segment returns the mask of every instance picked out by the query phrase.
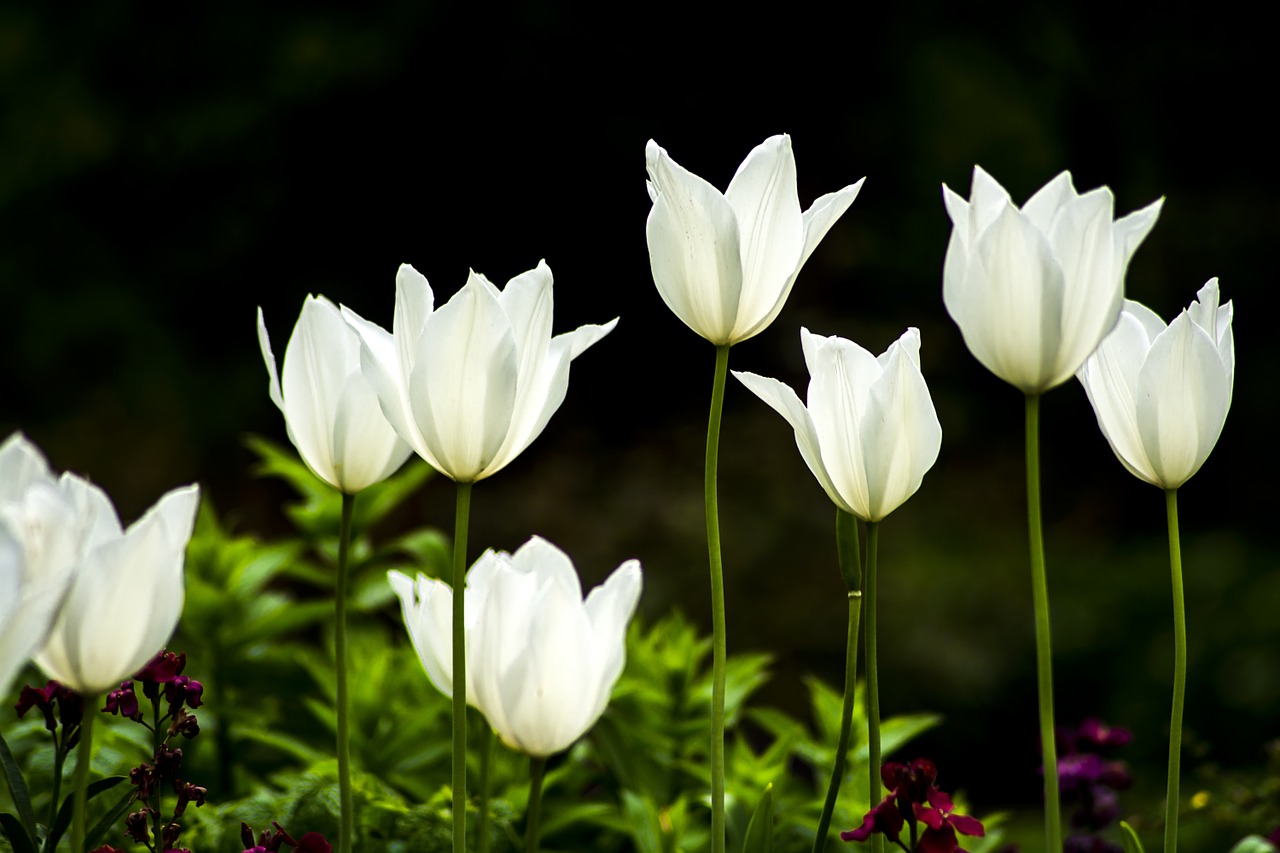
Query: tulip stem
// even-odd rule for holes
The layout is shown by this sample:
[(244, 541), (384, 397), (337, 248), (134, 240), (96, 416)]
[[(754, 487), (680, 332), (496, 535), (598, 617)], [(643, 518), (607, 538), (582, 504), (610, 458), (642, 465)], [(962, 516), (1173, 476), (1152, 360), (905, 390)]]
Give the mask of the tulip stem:
[(539, 842), (541, 801), (543, 784), (547, 761), (547, 757), (534, 757), (530, 758), (530, 787), (526, 815), (526, 828), (524, 844), (524, 853), (536, 853)]
[(489, 830), (488, 823), (490, 807), (490, 772), (494, 747), (494, 735), (492, 727), (485, 721), (482, 726), (481, 764), (479, 785), (480, 789), (479, 802), (479, 813), (477, 821), (477, 830), (478, 834), (477, 845), (478, 853), (489, 853)]
[(822, 853), (826, 840), (845, 769), (851, 732), (856, 683), (857, 653), (861, 611), (861, 571), (856, 520), (852, 514), (837, 508), (836, 521), (836, 537), (839, 568), (847, 590), (848, 612), (844, 690), (840, 731), (834, 763), (813, 847), (813, 853)]
[(80, 738), (78, 746), (77, 761), (74, 777), (74, 799), (71, 838), (71, 853), (84, 853), (85, 846), (87, 794), (88, 778), (92, 755), (92, 734), (93, 724), (98, 712), (99, 695), (84, 695), (83, 702), (84, 711), (80, 725)]
[(335, 650), (337, 685), (337, 757), (340, 807), (338, 845), (339, 853), (352, 853), (353, 807), (350, 762), (350, 734), (349, 730), (350, 706), (347, 661), (347, 609), (350, 543), (355, 495), (343, 493), (342, 503), (337, 571), (335, 587)]
[(1058, 769), (1056, 751), (1053, 702), (1051, 632), (1041, 515), (1039, 453), (1039, 394), (1027, 394), (1025, 400), (1025, 442), (1028, 520), (1034, 608), (1039, 716), (1041, 744), (1044, 771), (1046, 851), (1059, 851), (1063, 849), (1061, 836)]
[(1180, 754), (1186, 675), (1187, 644), (1186, 637), (1186, 623), (1177, 504), (1177, 488), (1166, 490), (1166, 504), (1172, 583), (1175, 648), (1175, 663), (1169, 749), (1164, 853), (1176, 853), (1177, 845), (1180, 787)]
[(453, 853), (466, 853), (465, 841), (466, 827), (466, 770), (467, 748), (465, 625), (465, 585), (467, 540), (472, 482), (457, 482), (452, 581), (452, 725)]
[(729, 344), (723, 344), (716, 347), (716, 360), (707, 436), (704, 489), (705, 515), (710, 568), (713, 636), (713, 672), (711, 752), (712, 808), (712, 853), (725, 853), (726, 844), (724, 800), (725, 788), (724, 719), (727, 643), (722, 559), (718, 515), (717, 478), (719, 437), (724, 395), (728, 369)]
[[(877, 577), (878, 522), (867, 522), (866, 585), (866, 615), (865, 630), (869, 766), (869, 790), (870, 806), (874, 807), (881, 781), (881, 750), (877, 655), (877, 621), (876, 617)], [(872, 839), (872, 847), (875, 853), (882, 853), (885, 839), (877, 833)]]

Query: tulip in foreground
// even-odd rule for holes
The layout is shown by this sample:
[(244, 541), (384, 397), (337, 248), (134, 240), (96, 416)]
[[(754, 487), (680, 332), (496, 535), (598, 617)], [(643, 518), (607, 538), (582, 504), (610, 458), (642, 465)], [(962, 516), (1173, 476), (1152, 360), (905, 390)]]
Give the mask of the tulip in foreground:
[(920, 335), (917, 329), (911, 327), (878, 358), (855, 343), (835, 336), (824, 338), (801, 329), (802, 346), (811, 377), (806, 406), (789, 386), (775, 379), (737, 371), (733, 374), (749, 389), (781, 414), (792, 426), (801, 455), (824, 490), (838, 507), (872, 523), (883, 519), (915, 493), (941, 449), (941, 427), (919, 364)]
[(1177, 489), (1199, 470), (1220, 437), (1232, 398), (1235, 359), (1232, 328), (1233, 310), (1231, 302), (1221, 305), (1217, 278), (1206, 283), (1197, 294), (1197, 299), (1167, 326), (1154, 312), (1137, 302), (1126, 301), (1118, 325), (1077, 373), (1092, 404), (1101, 429), (1119, 460), (1134, 476), (1163, 489)]
[(98, 488), (84, 482), (80, 493), (85, 500), (78, 508), (89, 531), (80, 546), (66, 598), (43, 650), (36, 657), (36, 661), (49, 677), (87, 696), (104, 693), (145, 665), (167, 642), (179, 622), (184, 600), (183, 564), (199, 501), (198, 486), (192, 485), (170, 491), (127, 530), (122, 528), (109, 498)]
[(434, 308), (434, 295), (425, 277), (408, 264), (399, 267), (393, 329), (390, 333), (343, 307), (343, 315), (362, 340), (362, 369), (376, 391), (384, 415), (405, 442), (436, 469), (457, 482), (473, 482), (489, 477), (514, 460), (541, 432), (565, 397), (571, 361), (615, 327), (616, 319), (604, 325), (590, 325), (553, 337), (552, 272), (543, 261), (536, 268), (515, 277), (501, 291), (483, 276), (472, 271), (465, 286), (438, 310)]
[[(547, 541), (535, 536), (513, 554), (486, 550), (467, 575), (465, 630), (467, 652), (466, 699), (481, 711), (506, 745), (535, 757), (546, 757), (567, 748), (599, 719), (624, 668), (626, 627), (638, 603), (641, 586), (641, 566), (633, 559), (621, 565), (583, 600), (579, 578), (568, 556)], [(415, 581), (397, 571), (388, 576), (401, 601), (406, 627), (429, 678), (442, 693), (453, 695), (451, 589), (440, 581), (419, 575)]]
[(969, 201), (943, 185), (943, 197), (953, 228), (944, 263), (944, 302), (974, 356), (993, 373), (1028, 394), (1038, 394), (1068, 380), (1115, 325), (1123, 300), (1123, 281), (1128, 262), (1157, 219), (1163, 200), (1113, 221), (1114, 198), (1106, 186), (1078, 195), (1068, 172), (1061, 173), (1038, 191), (1019, 209), (997, 181), (975, 165)]
[(322, 296), (308, 296), (285, 351), (282, 377), (278, 370), (260, 307), (258, 313), (258, 338), (269, 376), (269, 397), (284, 414), (289, 437), (308, 467), (322, 480), (345, 494), (354, 494), (387, 478), (399, 468), (412, 451), (400, 440), (380, 410), (377, 396), (360, 368), (360, 339), (343, 319), (338, 308)]
[(738, 343), (763, 331), (779, 314), (803, 264), (834, 223), (856, 198), (863, 180), (823, 196), (802, 214), (798, 201), (795, 163), (789, 135), (776, 135), (754, 148), (738, 169), (724, 193), (679, 165), (652, 139), (646, 146), (649, 191), (653, 204), (646, 226), (653, 279), (666, 305), (691, 329), (717, 346)]

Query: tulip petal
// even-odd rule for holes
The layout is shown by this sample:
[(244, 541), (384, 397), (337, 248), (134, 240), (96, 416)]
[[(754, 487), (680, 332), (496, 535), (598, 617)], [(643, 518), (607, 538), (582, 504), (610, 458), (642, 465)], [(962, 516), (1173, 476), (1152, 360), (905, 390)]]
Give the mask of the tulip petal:
[(1113, 231), (1119, 266), (1122, 272), (1139, 246), (1154, 226), (1162, 209), (1164, 199), (1161, 198), (1147, 206), (1131, 213), (1116, 221), (1113, 226)]
[(434, 310), (434, 295), (426, 277), (409, 264), (403, 264), (397, 269), (395, 310), (393, 317), (392, 335), (398, 346), (398, 355), (402, 371), (406, 376), (413, 362), (414, 348)]
[(1021, 210), (1034, 227), (1046, 235), (1052, 231), (1056, 217), (1062, 209), (1075, 203), (1079, 197), (1074, 187), (1070, 171), (1063, 171), (1038, 190), (1022, 205)]
[(1230, 383), (1224, 371), (1216, 343), (1184, 311), (1152, 344), (1151, 350), (1139, 373), (1137, 388), (1137, 418), (1138, 428), (1160, 486), (1166, 489), (1178, 488), (1203, 465), (1221, 433), (1230, 403)]
[(919, 489), (924, 475), (933, 465), (940, 451), (942, 431), (926, 384), (918, 364), (919, 334), (917, 329), (911, 328), (886, 351), (883, 372), (871, 387), (858, 432), (865, 464), (869, 505), (866, 520), (880, 521), (904, 502)]
[(821, 338), (802, 328), (802, 344), (811, 376), (807, 397), (809, 414), (813, 423), (822, 459), (836, 492), (843, 498), (843, 505), (864, 520), (869, 519), (870, 507), (865, 457), (859, 434), (871, 387), (883, 371), (874, 356), (857, 344), (837, 337)]
[(257, 312), (257, 328), (260, 347), (269, 376), (269, 399), (283, 412), (284, 405), (277, 368), (277, 362), (271, 347), (263, 312), (259, 305)]
[(340, 489), (334, 470), (333, 424), (338, 408), (338, 401), (349, 367), (358, 363), (358, 343), (334, 306), (326, 300), (310, 296), (305, 301), (300, 317), (286, 348), (282, 381), (284, 411), (289, 437), (306, 463), (322, 480)]
[(43, 645), (49, 633), (58, 606), (62, 599), (62, 587), (39, 589), (25, 595), (23, 549), (20, 535), (6, 524), (0, 522), (0, 695), (7, 695), (13, 677)]
[(355, 494), (387, 478), (402, 466), (412, 451), (397, 435), (382, 413), (378, 396), (371, 385), (358, 372), (349, 376), (337, 402), (331, 444), (333, 448), (335, 487), (347, 494)]
[(773, 307), (736, 337), (738, 341), (750, 338), (769, 326), (776, 318), (785, 304), (801, 269), (823, 238), (834, 224), (846, 211), (856, 198), (864, 182), (865, 178), (836, 192), (826, 194), (817, 199), (803, 214), (804, 244), (799, 261), (787, 280)]
[(818, 438), (810, 415), (792, 388), (781, 381), (746, 372), (733, 371), (733, 375), (753, 393), (784, 417), (794, 430), (796, 443), (804, 461), (823, 489), (838, 506), (848, 512), (853, 511), (836, 489), (822, 459)]
[(432, 449), (444, 474), (459, 482), (473, 482), (497, 453), (506, 439), (516, 398), (518, 373), (517, 350), (511, 324), (487, 281), (473, 272), (466, 286), (430, 317), (417, 343), (409, 379), (409, 402), (426, 445)]
[(738, 168), (724, 195), (737, 220), (740, 243), (743, 282), (731, 338), (736, 341), (745, 339), (745, 332), (781, 307), (784, 290), (800, 265), (805, 245), (804, 223), (797, 194), (795, 161), (789, 136), (779, 135), (769, 138), (752, 150)]
[(1164, 323), (1150, 310), (1135, 302), (1127, 301), (1115, 328), (1101, 343), (1080, 369), (1078, 377), (1094, 410), (1100, 428), (1118, 459), (1134, 475), (1148, 482), (1156, 483), (1156, 475), (1147, 456), (1138, 427), (1135, 395), (1139, 372), (1155, 337), (1164, 331)]
[(416, 582), (398, 571), (389, 571), (388, 580), (401, 602), (403, 618), (413, 646), (431, 682), (444, 695), (452, 697), (452, 590), (441, 581), (418, 574)]
[(718, 345), (728, 343), (737, 320), (743, 285), (741, 241), (736, 214), (723, 194), (701, 178), (680, 167), (651, 139), (645, 151), (651, 181), (658, 194), (647, 220), (646, 229), (652, 274), (662, 299), (678, 318), (701, 336)]
[(1027, 393), (1037, 393), (1048, 389), (1057, 373), (1056, 359), (1061, 343), (1060, 321), (1065, 287), (1063, 274), (1045, 237), (1010, 204), (980, 237), (967, 266), (959, 300), (947, 303), (947, 308), (960, 327), (968, 348), (980, 362), (996, 375)]

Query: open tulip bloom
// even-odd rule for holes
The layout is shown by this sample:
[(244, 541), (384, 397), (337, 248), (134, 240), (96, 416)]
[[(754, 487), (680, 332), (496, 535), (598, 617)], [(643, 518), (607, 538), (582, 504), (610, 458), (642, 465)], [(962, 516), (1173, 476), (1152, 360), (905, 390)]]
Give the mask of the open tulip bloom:
[[(850, 594), (847, 664), (840, 746), (814, 848), (821, 853), (842, 774), (854, 699), (854, 670), (859, 600), (865, 596), (866, 618), (865, 630), (871, 790), (876, 790), (880, 757), (878, 682), (876, 651), (876, 577), (879, 522), (915, 493), (940, 452), (942, 430), (919, 364), (920, 334), (911, 327), (878, 358), (854, 342), (838, 337), (821, 337), (801, 328), (802, 347), (811, 378), (805, 405), (789, 386), (777, 380), (743, 372), (733, 373), (745, 386), (782, 415), (794, 429), (799, 452), (819, 483), (840, 510), (867, 522), (866, 591), (858, 590), (856, 573), (841, 565)], [(840, 551), (856, 550), (856, 543)]]
[(1174, 610), (1175, 664), (1166, 801), (1165, 850), (1177, 850), (1181, 736), (1186, 677), (1186, 626), (1176, 492), (1202, 466), (1221, 434), (1232, 398), (1235, 361), (1231, 301), (1222, 306), (1216, 277), (1200, 288), (1196, 300), (1166, 327), (1157, 314), (1136, 302), (1127, 300), (1116, 328), (1085, 363), (1078, 375), (1092, 404), (1101, 429), (1120, 462), (1137, 477), (1165, 490)]
[(795, 162), (789, 135), (774, 135), (752, 150), (740, 166), (724, 193), (680, 166), (652, 139), (646, 146), (649, 193), (653, 203), (646, 226), (653, 279), (663, 300), (682, 322), (716, 346), (741, 342), (763, 331), (779, 314), (800, 270), (828, 230), (856, 198), (864, 179), (821, 197), (802, 214), (797, 193)]
[(967, 201), (943, 184), (943, 197), (953, 228), (946, 254), (943, 275), (945, 305), (973, 355), (993, 373), (1028, 394), (1038, 394), (1068, 380), (1116, 323), (1123, 300), (1123, 279), (1130, 258), (1155, 223), (1163, 200), (1113, 221), (1114, 198), (1106, 186), (1078, 195), (1068, 172), (1061, 173), (1038, 191), (1019, 209), (996, 180), (975, 165), (970, 197)]
[(463, 288), (437, 310), (428, 280), (407, 263), (398, 269), (393, 330), (391, 334), (343, 306), (343, 315), (361, 338), (363, 371), (376, 391), (383, 412), (403, 441), (436, 469), (457, 482), (473, 482), (489, 477), (507, 465), (539, 435), (566, 395), (571, 361), (613, 329), (617, 319), (603, 325), (585, 325), (569, 333), (552, 336), (553, 302), (551, 269), (543, 261), (534, 269), (516, 276), (501, 290), (473, 270)]
[(1126, 300), (1118, 324), (1077, 373), (1095, 411), (1099, 426), (1122, 465), (1137, 477), (1162, 489), (1177, 489), (1201, 468), (1220, 436), (1232, 398), (1235, 356), (1232, 329), (1233, 304), (1220, 305), (1217, 278), (1206, 283), (1197, 294), (1197, 299), (1166, 327), (1157, 314), (1139, 303)]
[(318, 477), (345, 494), (354, 494), (387, 478), (402, 465), (412, 450), (399, 438), (379, 409), (377, 394), (361, 371), (360, 338), (343, 319), (338, 308), (322, 296), (308, 296), (284, 353), (283, 376), (279, 374), (261, 308), (258, 312), (258, 338), (269, 376), (269, 398), (284, 414), (288, 435), (305, 463)]
[[(584, 599), (577, 573), (567, 554), (536, 535), (512, 554), (487, 550), (468, 572), (465, 623), (467, 654), (466, 701), (481, 711), (505, 744), (534, 757), (546, 757), (567, 748), (598, 720), (624, 667), (626, 627), (636, 608), (641, 588), (641, 568), (635, 559), (622, 564)], [(446, 583), (419, 574), (416, 581), (394, 570), (388, 578), (400, 598), (407, 631), (430, 679), (442, 693), (453, 696), (451, 589)]]

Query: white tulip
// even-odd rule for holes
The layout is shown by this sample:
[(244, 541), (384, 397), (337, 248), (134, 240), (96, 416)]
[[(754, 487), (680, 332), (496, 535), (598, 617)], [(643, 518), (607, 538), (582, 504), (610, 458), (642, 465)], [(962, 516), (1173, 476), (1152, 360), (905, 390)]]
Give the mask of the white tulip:
[(118, 685), (149, 661), (166, 644), (180, 619), (184, 600), (183, 562), (199, 501), (199, 488), (193, 485), (167, 492), (142, 518), (123, 531), (110, 500), (98, 487), (71, 476), (79, 521), (87, 531), (78, 548), (70, 585), (46, 644), (35, 660), (48, 676), (83, 694), (98, 694)]
[(649, 193), (653, 203), (647, 222), (647, 238), (653, 277), (664, 303), (690, 328), (715, 345), (735, 344), (762, 332), (779, 314), (801, 268), (833, 224), (854, 201), (865, 179), (821, 197), (802, 215), (797, 194), (795, 163), (789, 135), (776, 135), (754, 148), (738, 169), (724, 193), (679, 165), (652, 139), (646, 147)]
[(801, 328), (802, 347), (811, 377), (805, 405), (791, 388), (778, 380), (743, 372), (733, 373), (745, 386), (781, 414), (792, 425), (802, 457), (826, 493), (839, 508), (871, 523), (880, 521), (914, 494), (939, 454), (942, 430), (919, 364), (920, 332), (911, 327), (878, 358), (853, 342), (837, 337), (821, 338)]
[(1096, 414), (1100, 427), (1120, 462), (1138, 478), (1164, 489), (1177, 489), (1201, 468), (1221, 434), (1232, 398), (1235, 362), (1231, 302), (1221, 305), (1217, 278), (1209, 280), (1197, 293), (1197, 299), (1167, 326), (1154, 312), (1137, 302), (1126, 301), (1117, 326), (1077, 373)]
[(944, 265), (944, 302), (972, 354), (993, 373), (1028, 394), (1039, 394), (1068, 380), (1116, 323), (1123, 299), (1123, 281), (1128, 262), (1157, 219), (1163, 199), (1113, 222), (1114, 196), (1106, 186), (1078, 195), (1067, 171), (1060, 174), (1032, 196), (1020, 210), (1005, 191), (986, 171), (974, 166), (970, 200), (966, 201), (943, 184), (944, 202), (953, 227)]
[(285, 351), (283, 378), (279, 376), (261, 308), (257, 311), (259, 344), (268, 370), (270, 398), (285, 415), (287, 434), (308, 467), (324, 481), (345, 494), (355, 494), (387, 478), (401, 466), (412, 451), (400, 439), (380, 411), (376, 395), (360, 368), (360, 339), (343, 319), (339, 309), (322, 296), (308, 296)]
[(392, 334), (343, 307), (343, 316), (361, 338), (363, 372), (377, 392), (382, 411), (402, 439), (434, 468), (457, 482), (473, 482), (495, 474), (526, 448), (541, 432), (566, 395), (570, 362), (614, 328), (617, 319), (603, 325), (585, 325), (572, 332), (552, 337), (552, 273), (544, 261), (535, 268), (510, 280), (503, 291), (472, 270), (465, 286), (439, 309), (434, 309), (434, 297), (426, 278), (409, 265), (400, 266)]
[[(595, 723), (603, 712), (625, 664), (626, 627), (637, 605), (642, 583), (640, 564), (633, 559), (619, 566), (601, 586), (593, 589), (584, 602), (578, 576), (568, 556), (545, 540), (535, 536), (513, 554), (487, 550), (468, 572), (465, 606), (467, 702), (480, 710), (506, 744), (529, 755), (544, 757), (566, 749)], [(443, 582), (420, 575), (415, 581), (398, 572), (389, 572), (389, 580), (401, 600), (407, 630), (428, 675), (440, 692), (452, 696), (452, 590)]]

